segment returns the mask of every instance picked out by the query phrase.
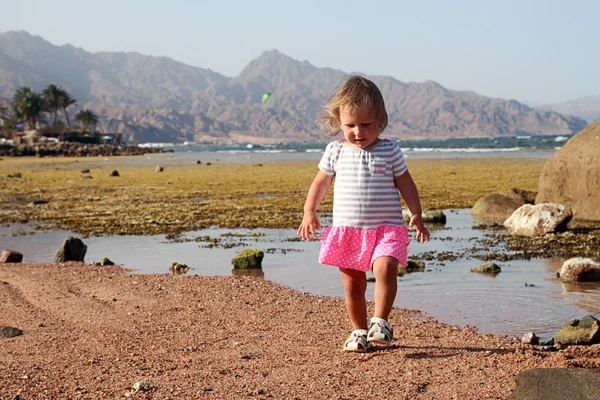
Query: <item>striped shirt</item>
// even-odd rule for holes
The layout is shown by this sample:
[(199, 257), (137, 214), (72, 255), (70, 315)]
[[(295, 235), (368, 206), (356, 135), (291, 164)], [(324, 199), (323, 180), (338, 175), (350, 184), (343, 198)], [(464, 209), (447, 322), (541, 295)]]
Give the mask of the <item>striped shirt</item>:
[(402, 210), (399, 193), (394, 179), (404, 173), (407, 169), (400, 147), (394, 142), (384, 139), (366, 149), (361, 149), (350, 144), (343, 140), (331, 142), (327, 146), (324, 154), (319, 164), (319, 169), (329, 176), (335, 177), (334, 186), (333, 226), (347, 226), (362, 229), (375, 229), (382, 225), (403, 226)]

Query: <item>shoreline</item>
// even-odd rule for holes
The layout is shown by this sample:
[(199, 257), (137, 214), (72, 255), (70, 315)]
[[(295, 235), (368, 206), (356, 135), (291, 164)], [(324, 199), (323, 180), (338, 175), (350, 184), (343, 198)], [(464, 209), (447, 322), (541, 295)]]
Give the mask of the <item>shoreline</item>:
[(99, 144), (71, 142), (45, 143), (41, 143), (12, 145), (0, 144), (0, 157), (9, 157), (13, 158), (24, 157), (50, 157), (54, 158), (69, 157), (85, 157), (108, 156), (122, 156), (141, 155), (153, 153), (164, 153), (170, 151), (159, 148), (146, 148), (135, 146), (123, 146), (112, 144)]
[[(433, 234), (432, 241), (424, 244), (412, 243), (409, 249), (410, 259), (425, 262), (425, 270), (398, 277), (400, 288), (394, 304), (400, 307), (416, 308), (447, 323), (477, 326), (481, 332), (519, 337), (531, 330), (544, 340), (555, 335), (563, 324), (575, 317), (580, 318), (584, 313), (596, 315), (600, 312), (600, 286), (581, 287), (562, 283), (554, 275), (566, 258), (588, 255), (590, 249), (599, 249), (600, 238), (581, 233), (552, 235), (544, 240), (515, 240), (521, 251), (512, 248), (511, 241), (496, 229), (484, 229), (474, 226), (470, 210), (446, 210), (447, 221), (445, 225), (427, 224)], [(342, 296), (343, 292), (338, 284), (339, 272), (317, 263), (319, 246), (317, 242), (299, 242), (295, 229), (227, 229), (211, 228), (206, 230), (175, 235), (111, 235), (82, 238), (87, 247), (86, 261), (91, 262), (107, 257), (117, 264), (134, 270), (133, 274), (168, 273), (168, 267), (174, 260), (189, 266), (189, 273), (205, 276), (232, 276), (231, 259), (243, 248), (256, 248), (266, 252), (261, 275), (266, 279), (298, 290), (321, 295)], [(35, 231), (27, 224), (0, 228), (0, 240), (8, 248), (21, 252), (26, 263), (51, 263), (56, 250), (67, 236), (81, 237), (68, 231)], [(471, 273), (469, 269), (494, 261), (504, 272), (492, 278)], [(372, 299), (373, 285), (368, 285), (367, 294)], [(535, 284), (534, 290), (523, 283)], [(600, 254), (596, 252), (591, 258), (597, 258)]]
[(394, 308), (390, 320), (396, 331), (394, 346), (362, 355), (343, 353), (341, 346), (350, 328), (342, 299), (308, 295), (258, 278), (151, 275), (132, 275), (118, 267), (96, 267), (79, 263), (60, 264), (0, 264), (0, 314), (4, 316), (2, 324), (22, 328), (24, 335), (2, 341), (0, 356), (6, 361), (0, 365), (0, 391), (11, 396), (20, 393), (23, 398), (116, 398), (134, 394), (130, 388), (140, 379), (150, 383), (152, 398), (295, 398), (328, 399), (333, 397), (380, 396), (384, 398), (506, 398), (514, 387), (514, 375), (531, 368), (576, 367), (600, 369), (600, 348), (573, 346), (555, 353), (541, 352), (514, 339), (478, 334), (473, 327), (460, 328), (423, 317), (418, 311)]

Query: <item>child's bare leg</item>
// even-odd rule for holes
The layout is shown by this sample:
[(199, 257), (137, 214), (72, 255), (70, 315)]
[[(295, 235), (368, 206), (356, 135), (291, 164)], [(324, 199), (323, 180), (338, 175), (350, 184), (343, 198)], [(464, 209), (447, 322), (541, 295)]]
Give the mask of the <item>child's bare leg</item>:
[(367, 329), (367, 322), (366, 299), (365, 294), (367, 285), (365, 272), (360, 271), (347, 268), (340, 268), (345, 295), (345, 303), (349, 317), (354, 329)]
[(397, 292), (397, 280), (398, 260), (392, 257), (383, 256), (376, 259), (373, 264), (373, 272), (376, 280), (374, 296), (375, 302), (375, 308), (374, 317), (385, 319), (387, 321), (393, 305)]

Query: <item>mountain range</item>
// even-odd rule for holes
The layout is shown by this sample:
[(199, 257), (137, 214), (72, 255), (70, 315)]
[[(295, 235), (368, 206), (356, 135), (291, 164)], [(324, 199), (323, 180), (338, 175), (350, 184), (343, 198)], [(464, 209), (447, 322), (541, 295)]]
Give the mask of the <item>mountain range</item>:
[[(121, 132), (127, 142), (251, 142), (255, 143), (327, 140), (316, 122), (329, 95), (348, 76), (348, 72), (327, 68), (318, 68), (306, 61), (298, 61), (275, 50), (265, 51), (249, 63), (238, 76), (230, 78), (209, 69), (190, 66), (166, 57), (146, 56), (138, 53), (110, 52), (91, 53), (71, 45), (56, 46), (40, 37), (20, 31), (0, 33), (0, 96), (9, 101), (16, 89), (26, 85), (39, 92), (51, 82), (68, 90), (78, 101), (78, 108), (87, 107), (100, 116), (99, 131)], [(384, 96), (390, 121), (384, 136), (392, 138), (442, 138), (561, 134), (575, 133), (587, 125), (586, 120), (549, 110), (537, 110), (517, 101), (486, 97), (470, 91), (449, 90), (434, 81), (404, 83), (390, 76), (367, 76), (379, 86)], [(262, 103), (261, 98), (266, 91), (272, 93), (267, 102)]]
[(583, 119), (590, 123), (590, 124), (600, 118), (600, 96), (592, 96), (584, 97), (561, 103), (540, 105), (538, 108), (544, 110), (550, 110), (569, 115), (573, 115)]

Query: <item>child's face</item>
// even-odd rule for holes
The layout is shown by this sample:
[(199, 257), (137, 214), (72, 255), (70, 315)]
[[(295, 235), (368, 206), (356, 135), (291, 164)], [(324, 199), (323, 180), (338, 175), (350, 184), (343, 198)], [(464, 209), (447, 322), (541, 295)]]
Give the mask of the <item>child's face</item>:
[(357, 109), (345, 107), (340, 110), (340, 116), (338, 122), (343, 133), (346, 141), (358, 147), (363, 149), (375, 144), (378, 140), (379, 126), (379, 122), (376, 117), (376, 113), (371, 108), (363, 107)]

